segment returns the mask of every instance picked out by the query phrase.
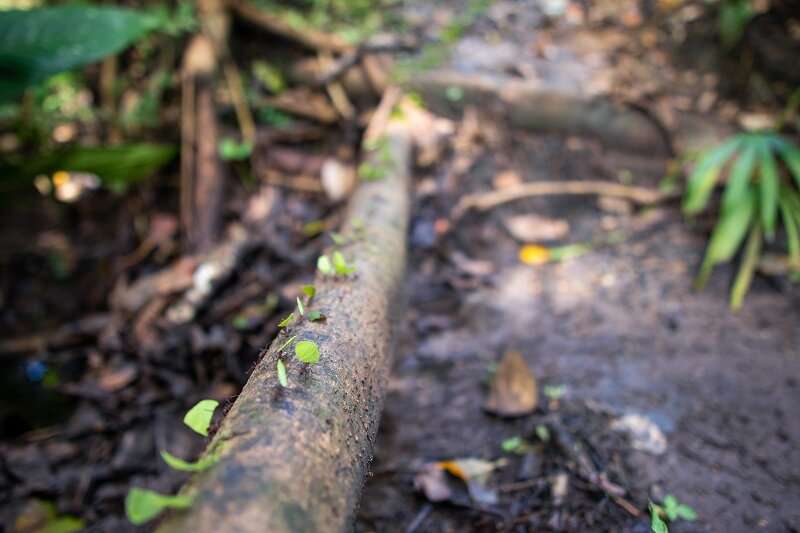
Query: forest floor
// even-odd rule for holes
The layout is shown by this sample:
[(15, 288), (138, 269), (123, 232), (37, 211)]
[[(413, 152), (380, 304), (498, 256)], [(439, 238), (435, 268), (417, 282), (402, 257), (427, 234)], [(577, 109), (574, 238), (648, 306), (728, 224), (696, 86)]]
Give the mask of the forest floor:
[[(444, 156), (415, 174), (405, 312), (398, 328), (396, 358), (388, 389), (371, 476), (364, 489), (356, 527), (358, 532), (565, 531), (649, 532), (648, 503), (673, 495), (697, 511), (697, 520), (670, 523), (674, 532), (800, 531), (800, 420), (795, 413), (800, 392), (800, 291), (780, 278), (757, 276), (741, 311), (733, 314), (726, 303), (733, 268), (719, 267), (703, 293), (691, 289), (707, 241), (707, 220), (688, 225), (676, 200), (642, 210), (625, 201), (593, 196), (527, 198), (455, 219), (452, 209), (463, 195), (534, 181), (605, 180), (658, 188), (668, 169), (669, 156), (614, 151), (591, 139), (513, 131), (486, 110), (470, 110), (453, 122), (454, 138)], [(4, 254), (1, 369), (0, 520), (10, 532), (38, 513), (33, 499), (54, 501), (59, 512), (81, 516), (94, 531), (127, 530), (121, 501), (131, 484), (172, 492), (185, 477), (161, 463), (160, 448), (188, 458), (203, 447), (180, 423), (183, 411), (205, 396), (232, 401), (303, 284), (312, 280), (314, 259), (327, 243), (325, 236), (309, 234), (307, 223), (320, 220), (333, 229), (341, 213), (320, 195), (264, 184), (233, 187), (225, 212), (248, 244), (236, 253), (233, 268), (189, 324), (168, 314), (192, 280), (190, 264), (176, 252), (175, 189), (142, 187), (123, 198), (97, 197), (64, 209), (31, 199), (0, 213)], [(600, 2), (609, 12), (567, 12), (566, 25), (548, 25), (539, 2), (500, 1), (454, 46), (450, 68), (466, 73), (536, 79), (546, 88), (587, 97), (603, 94), (641, 103), (669, 129), (672, 117), (685, 110), (726, 120), (738, 115), (724, 75), (703, 63), (702, 41), (688, 66), (685, 49), (659, 45), (666, 32), (627, 2)], [(485, 406), (492, 374), (507, 352), (519, 351), (538, 383), (538, 409), (531, 415), (507, 419), (487, 413)], [(443, 501), (431, 502), (421, 490), (429, 463), (469, 458), (493, 462), (494, 470), (479, 499), (451, 476)], [(531, 241), (547, 246), (586, 245), (574, 258), (540, 263), (520, 261), (520, 246)], [(31, 386), (32, 375), (58, 369), (58, 384)], [(69, 322), (74, 326), (58, 338), (29, 334)], [(160, 288), (135, 284), (160, 271), (169, 274)], [(514, 436), (528, 443), (518, 454), (502, 448)], [(628, 423), (646, 432), (635, 437), (617, 429)], [(416, 15), (436, 19), (439, 9), (431, 6)], [(543, 227), (555, 228), (549, 238), (540, 236)], [(22, 349), (10, 341), (29, 339)]]

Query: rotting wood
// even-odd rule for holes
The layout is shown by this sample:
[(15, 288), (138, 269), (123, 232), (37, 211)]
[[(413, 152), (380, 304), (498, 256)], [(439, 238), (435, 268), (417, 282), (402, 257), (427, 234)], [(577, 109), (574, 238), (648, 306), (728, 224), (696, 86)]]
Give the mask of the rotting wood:
[(384, 134), (392, 157), (387, 164), (385, 153), (373, 155), (386, 171), (384, 179), (363, 184), (353, 193), (343, 234), (358, 236), (340, 250), (358, 270), (351, 278), (316, 277), (317, 295), (310, 306), (326, 315), (326, 322), (301, 322), (289, 334), (318, 343), (322, 357), (317, 365), (306, 367), (288, 354), (283, 356), (289, 375), (289, 388), (280, 388), (276, 373), (277, 350), (287, 336), (283, 333), (265, 353), (209, 446), (220, 448), (220, 459), (213, 467), (193, 478), (183, 491), (197, 495), (190, 510), (176, 514), (163, 524), (160, 531), (185, 531), (195, 533), (226, 531), (346, 531), (351, 527), (359, 495), (370, 462), (392, 350), (392, 336), (405, 262), (406, 233), (409, 213), (410, 134), (399, 121), (390, 121)]

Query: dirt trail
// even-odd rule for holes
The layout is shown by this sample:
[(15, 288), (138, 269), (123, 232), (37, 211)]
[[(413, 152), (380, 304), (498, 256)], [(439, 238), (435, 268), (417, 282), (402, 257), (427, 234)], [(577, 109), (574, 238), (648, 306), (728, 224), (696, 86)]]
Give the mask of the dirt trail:
[[(642, 414), (657, 424), (667, 438), (667, 452), (658, 456), (624, 446), (614, 452), (625, 464), (625, 482), (640, 504), (672, 493), (698, 510), (698, 522), (674, 524), (673, 531), (795, 531), (800, 525), (796, 504), (800, 499), (800, 423), (795, 415), (800, 371), (798, 293), (784, 294), (764, 280), (757, 280), (741, 314), (729, 313), (725, 296), (730, 273), (719, 270), (710, 289), (698, 294), (691, 291), (691, 279), (703, 252), (704, 237), (686, 226), (675, 205), (630, 215), (605, 214), (592, 199), (529, 199), (464, 219), (447, 237), (433, 235), (434, 220), (449, 216), (436, 197), (419, 198), (412, 234), (412, 270), (407, 291), (411, 296), (406, 331), (391, 381), (372, 479), (363, 494), (360, 531), (403, 531), (427, 504), (412, 488), (413, 470), (423, 462), (458, 457), (498, 458), (502, 440), (531, 431), (531, 420), (502, 421), (483, 412), (487, 369), (508, 348), (520, 349), (542, 385), (566, 385), (561, 416), (568, 420), (570, 408), (582, 409), (592, 421), (577, 429), (590, 444), (602, 438), (609, 419), (628, 413)], [(561, 138), (517, 137), (497, 150), (485, 152), (458, 188), (464, 192), (490, 187), (490, 179), (509, 162), (523, 179), (593, 179), (612, 157), (590, 144), (571, 150)], [(519, 264), (516, 244), (503, 228), (502, 217), (529, 212), (567, 220), (571, 226), (570, 243), (596, 239), (608, 228), (625, 235), (620, 244), (600, 247), (576, 259), (537, 267)], [(417, 531), (509, 530), (509, 523), (548, 503), (526, 505), (524, 495), (516, 493), (502, 496), (506, 517), (436, 504)], [(647, 522), (605, 509), (591, 530), (648, 531)], [(566, 518), (560, 525), (530, 522), (531, 530), (588, 530), (585, 518), (572, 527)], [(459, 254), (488, 267), (486, 275), (467, 274)], [(657, 171), (648, 176), (638, 172), (637, 183), (655, 186)], [(513, 462), (498, 478), (513, 481), (517, 464)], [(582, 491), (572, 486), (571, 496)]]

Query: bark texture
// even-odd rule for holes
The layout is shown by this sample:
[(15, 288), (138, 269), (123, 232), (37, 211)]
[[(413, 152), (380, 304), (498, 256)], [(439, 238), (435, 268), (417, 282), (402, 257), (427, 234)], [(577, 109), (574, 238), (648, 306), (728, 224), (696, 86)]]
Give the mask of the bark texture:
[[(404, 271), (409, 202), (410, 137), (402, 126), (390, 122), (386, 135), (392, 159), (387, 163), (385, 154), (375, 154), (375, 162), (387, 170), (381, 181), (362, 183), (353, 195), (343, 233), (354, 237), (349, 244), (340, 248), (347, 260), (357, 266), (357, 273), (347, 278), (319, 277), (316, 281), (317, 294), (310, 307), (326, 314), (327, 321), (299, 323), (280, 335), (262, 358), (210, 444), (209, 450), (219, 449), (220, 460), (207, 471), (196, 475), (183, 491), (197, 494), (190, 510), (172, 515), (161, 527), (161, 531), (210, 532), (282, 532), (345, 531), (350, 529), (372, 454), (391, 357), (393, 325)], [(317, 342), (321, 356), (318, 364), (307, 366), (294, 359), (293, 348), (277, 352), (287, 335)], [(275, 364), (280, 355), (288, 368), (289, 388), (279, 387)]]

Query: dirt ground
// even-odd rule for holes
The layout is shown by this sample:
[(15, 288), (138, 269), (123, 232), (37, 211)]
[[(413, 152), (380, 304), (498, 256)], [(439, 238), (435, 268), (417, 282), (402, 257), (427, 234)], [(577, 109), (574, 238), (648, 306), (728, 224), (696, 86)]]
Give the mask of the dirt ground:
[[(719, 271), (705, 293), (691, 291), (691, 279), (702, 255), (704, 240), (684, 224), (674, 206), (628, 215), (609, 215), (589, 200), (534, 199), (499, 208), (486, 215), (474, 215), (434, 242), (414, 242), (409, 280), (409, 312), (389, 390), (372, 479), (365, 488), (359, 524), (361, 531), (405, 531), (427, 502), (413, 490), (413, 464), (459, 457), (499, 458), (503, 439), (530, 434), (539, 415), (507, 422), (484, 413), (488, 367), (508, 348), (520, 350), (541, 385), (565, 385), (564, 418), (579, 420), (576, 430), (589, 444), (607, 440), (608, 419), (629, 413), (641, 414), (655, 422), (667, 437), (667, 449), (661, 456), (632, 449), (624, 443), (620, 449), (601, 449), (603, 462), (621, 458), (628, 485), (640, 505), (672, 493), (698, 510), (699, 521), (671, 526), (675, 531), (796, 531), (800, 525), (796, 504), (800, 497), (800, 458), (797, 449), (800, 427), (792, 413), (798, 401), (798, 291), (787, 293), (763, 279), (757, 281), (742, 313), (731, 315), (723, 298), (731, 272)], [(591, 146), (573, 151), (553, 137), (518, 137), (510, 144), (508, 158), (488, 150), (462, 184), (464, 190), (481, 189), (498, 169), (497, 160), (510, 159), (515, 170), (526, 179), (559, 174), (582, 180), (595, 176), (604, 152)], [(535, 267), (519, 263), (516, 244), (503, 228), (502, 217), (529, 212), (566, 219), (573, 228), (570, 241), (590, 240), (605, 226), (627, 233), (622, 243), (601, 247), (573, 260)], [(543, 488), (534, 487), (503, 497), (497, 515), (437, 505), (417, 527), (418, 531), (512, 531), (527, 524), (532, 531), (587, 531), (587, 523), (557, 522), (558, 510), (527, 518), (537, 508), (523, 503)], [(647, 524), (620, 511), (596, 493), (593, 531), (648, 531)], [(421, 198), (414, 220), (412, 239), (446, 212)], [(483, 276), (469, 275), (450, 260), (456, 252), (491, 266)], [(519, 478), (519, 460), (502, 469), (499, 477), (507, 482)], [(587, 489), (570, 486), (570, 496)]]

